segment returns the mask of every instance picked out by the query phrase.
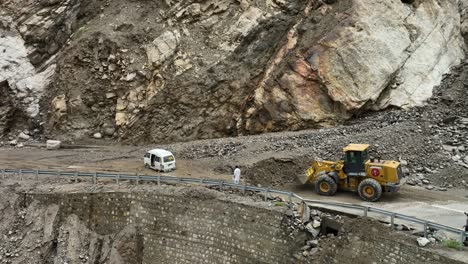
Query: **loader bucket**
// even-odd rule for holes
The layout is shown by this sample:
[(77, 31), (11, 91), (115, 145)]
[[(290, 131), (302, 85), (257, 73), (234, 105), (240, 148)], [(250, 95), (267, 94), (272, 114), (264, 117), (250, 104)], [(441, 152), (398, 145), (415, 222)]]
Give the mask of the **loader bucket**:
[(314, 168), (312, 167), (310, 167), (306, 172), (302, 174), (297, 176), (298, 179), (301, 184), (306, 184), (310, 179), (310, 175), (313, 175), (314, 171)]

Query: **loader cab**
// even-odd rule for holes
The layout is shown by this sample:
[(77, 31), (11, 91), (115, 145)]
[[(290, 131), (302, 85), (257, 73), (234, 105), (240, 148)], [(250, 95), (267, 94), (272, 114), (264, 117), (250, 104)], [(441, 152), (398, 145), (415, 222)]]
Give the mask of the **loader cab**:
[(343, 149), (344, 153), (344, 159), (343, 157), (344, 163), (343, 170), (347, 175), (354, 176), (366, 176), (365, 169), (365, 161), (369, 160), (369, 156), (368, 151), (369, 145), (365, 144), (351, 144)]

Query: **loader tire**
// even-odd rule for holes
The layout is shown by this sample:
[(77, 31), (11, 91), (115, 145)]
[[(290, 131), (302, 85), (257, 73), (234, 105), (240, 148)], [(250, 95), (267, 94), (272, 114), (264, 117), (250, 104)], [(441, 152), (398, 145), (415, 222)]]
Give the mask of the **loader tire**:
[(380, 198), (382, 194), (382, 188), (380, 184), (375, 180), (370, 178), (364, 180), (359, 184), (358, 189), (359, 196), (364, 200), (370, 202), (374, 202), (380, 199)]
[(325, 174), (320, 176), (319, 176), (315, 182), (315, 189), (318, 194), (328, 196), (332, 196), (336, 194), (337, 188), (338, 187), (336, 182), (329, 176)]

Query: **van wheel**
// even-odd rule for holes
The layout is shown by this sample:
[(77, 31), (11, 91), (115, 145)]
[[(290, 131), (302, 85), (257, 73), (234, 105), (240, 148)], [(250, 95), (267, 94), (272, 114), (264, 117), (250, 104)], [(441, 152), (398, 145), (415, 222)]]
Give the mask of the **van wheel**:
[(145, 163), (147, 164), (144, 164), (145, 168), (149, 168), (149, 164)]
[(319, 176), (315, 182), (315, 189), (318, 194), (328, 196), (332, 196), (336, 193), (337, 189), (337, 184), (332, 178), (325, 174), (320, 176)]
[(374, 202), (380, 199), (380, 198), (382, 194), (382, 188), (378, 181), (374, 179), (369, 178), (364, 180), (359, 184), (358, 189), (359, 196), (364, 200), (370, 202)]

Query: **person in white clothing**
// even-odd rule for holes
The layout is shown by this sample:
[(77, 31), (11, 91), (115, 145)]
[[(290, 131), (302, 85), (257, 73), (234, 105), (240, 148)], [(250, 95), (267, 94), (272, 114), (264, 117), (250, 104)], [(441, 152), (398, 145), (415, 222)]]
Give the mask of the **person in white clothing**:
[(233, 176), (233, 180), (234, 184), (239, 184), (241, 172), (239, 167), (237, 166), (236, 165), (234, 171)]

